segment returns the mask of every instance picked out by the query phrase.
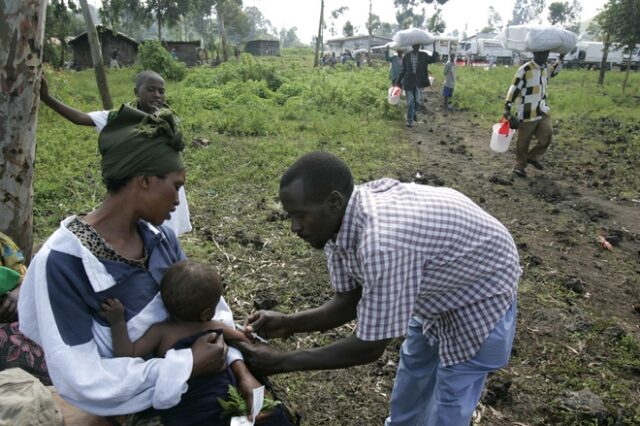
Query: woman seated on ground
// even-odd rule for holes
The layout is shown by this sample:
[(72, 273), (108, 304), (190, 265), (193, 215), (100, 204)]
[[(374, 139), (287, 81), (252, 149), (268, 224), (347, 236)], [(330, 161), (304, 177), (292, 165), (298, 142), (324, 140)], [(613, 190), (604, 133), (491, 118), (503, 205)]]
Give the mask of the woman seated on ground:
[[(123, 105), (99, 135), (99, 149), (102, 156), (101, 169), (107, 192), (102, 204), (88, 215), (68, 217), (44, 244), (32, 261), (22, 286), (19, 302), (20, 331), (43, 347), (51, 380), (62, 397), (79, 408), (98, 415), (105, 416), (139, 413), (150, 408), (165, 409), (176, 406), (187, 387), (187, 379), (218, 373), (230, 366), (242, 394), (249, 400), (252, 390), (261, 385), (249, 372), (237, 351), (226, 346), (221, 334), (209, 333), (197, 339), (190, 348), (168, 350), (164, 358), (145, 359), (114, 356), (109, 322), (100, 314), (102, 301), (115, 297), (123, 303), (128, 332), (136, 340), (153, 324), (165, 320), (167, 315), (159, 293), (159, 284), (166, 270), (185, 256), (174, 233), (162, 224), (178, 204), (178, 190), (184, 184), (185, 172), (181, 152), (184, 144), (170, 113), (161, 110), (151, 115)], [(232, 313), (222, 298), (216, 309), (215, 318), (233, 327)]]

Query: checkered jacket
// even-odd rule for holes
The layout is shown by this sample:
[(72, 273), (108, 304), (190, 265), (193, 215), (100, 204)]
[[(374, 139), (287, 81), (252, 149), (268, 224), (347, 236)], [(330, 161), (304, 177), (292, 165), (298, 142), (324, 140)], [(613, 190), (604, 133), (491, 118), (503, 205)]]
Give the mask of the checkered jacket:
[(519, 68), (515, 75), (506, 97), (505, 109), (511, 109), (513, 103), (520, 98), (521, 100), (518, 105), (517, 116), (520, 121), (528, 122), (540, 120), (543, 116), (549, 112), (549, 108), (546, 104), (548, 79), (558, 74), (561, 68), (561, 64), (559, 60), (550, 65), (545, 64), (541, 66), (530, 60)]

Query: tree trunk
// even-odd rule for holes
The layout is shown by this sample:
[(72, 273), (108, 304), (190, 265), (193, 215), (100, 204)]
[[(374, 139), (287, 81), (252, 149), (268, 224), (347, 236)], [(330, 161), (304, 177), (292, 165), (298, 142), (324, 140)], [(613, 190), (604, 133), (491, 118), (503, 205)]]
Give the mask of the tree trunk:
[(47, 0), (5, 0), (0, 3), (0, 81), (0, 162), (0, 231), (10, 236), (23, 251), (28, 262), (32, 254), (33, 232), (33, 175), (35, 155), (35, 139), (39, 98), (40, 79), (42, 71), (42, 58)]
[(622, 92), (624, 92), (626, 88), (631, 68), (631, 57), (635, 46), (629, 46), (629, 56), (627, 60), (626, 71), (624, 81), (623, 80)]
[[(368, 26), (367, 31), (368, 29), (368, 44), (367, 61), (367, 65), (370, 65), (371, 57), (372, 34), (372, 0), (369, 0), (369, 9)], [(434, 48), (433, 52), (437, 51)]]
[(606, 69), (606, 65), (610, 43), (610, 35), (607, 33), (605, 33), (603, 44), (603, 54), (601, 62), (600, 71), (599, 73), (598, 84), (603, 86)]
[(221, 47), (223, 56), (223, 61), (227, 62), (228, 58), (228, 50), (226, 32), (224, 22), (224, 18), (222, 10), (222, 6), (223, 0), (219, 0), (216, 4), (216, 11), (219, 29), (219, 34), (221, 43)]
[(59, 66), (60, 69), (64, 69), (65, 55), (66, 47), (66, 43), (63, 37), (58, 40), (60, 41), (61, 51)]
[(157, 19), (158, 37), (158, 41), (161, 42), (162, 42), (162, 37), (161, 39), (162, 31), (162, 18), (160, 13), (158, 10), (157, 15)]
[(323, 43), (322, 37), (323, 31), (322, 32), (323, 26), (324, 0), (321, 0), (321, 10), (319, 23), (318, 34), (316, 40), (315, 52), (314, 59), (314, 67), (318, 67), (319, 61), (320, 49)]
[(87, 34), (91, 52), (92, 60), (96, 77), (96, 80), (104, 109), (109, 110), (113, 108), (113, 105), (108, 88), (101, 47), (97, 31), (92, 19), (88, 5), (87, 0), (80, 0), (80, 2), (87, 30)]

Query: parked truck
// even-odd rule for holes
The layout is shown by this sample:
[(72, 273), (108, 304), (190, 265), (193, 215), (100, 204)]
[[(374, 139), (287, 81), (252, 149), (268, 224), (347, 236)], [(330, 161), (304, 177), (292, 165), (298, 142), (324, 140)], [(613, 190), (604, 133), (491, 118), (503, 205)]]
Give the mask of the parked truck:
[[(602, 42), (584, 41), (579, 41), (572, 51), (565, 55), (564, 64), (564, 68), (576, 68), (599, 69), (602, 63), (603, 52), (604, 46)], [(606, 66), (609, 70), (614, 67), (623, 67), (624, 48), (613, 44), (609, 49), (606, 62)]]
[(454, 37), (437, 36), (434, 42), (432, 47), (434, 52), (438, 53), (441, 61), (446, 62), (450, 53), (458, 53), (458, 39)]
[(459, 52), (463, 60), (464, 59), (470, 63), (475, 63), (479, 62), (484, 63), (488, 63), (492, 62), (498, 65), (511, 65), (513, 61), (513, 52), (509, 49), (505, 49), (498, 40), (492, 39), (472, 39), (460, 42), (460, 47)]
[(630, 66), (630, 69), (637, 71), (640, 70), (640, 45), (636, 45), (636, 46), (631, 52), (626, 47), (624, 50), (623, 57), (623, 61), (620, 67), (621, 70), (625, 71), (627, 66)]

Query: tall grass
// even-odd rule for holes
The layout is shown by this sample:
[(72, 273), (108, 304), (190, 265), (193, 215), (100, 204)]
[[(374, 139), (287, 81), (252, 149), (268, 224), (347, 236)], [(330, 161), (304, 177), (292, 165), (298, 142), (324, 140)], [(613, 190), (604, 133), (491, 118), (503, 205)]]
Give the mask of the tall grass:
[[(215, 192), (220, 197), (241, 193), (249, 197), (275, 196), (279, 176), (283, 169), (303, 152), (320, 149), (336, 153), (350, 163), (358, 180), (392, 174), (407, 162), (416, 160), (416, 152), (404, 141), (406, 137), (402, 130), (402, 109), (386, 104), (387, 66), (348, 70), (341, 68), (312, 69), (312, 55), (306, 51), (284, 51), (282, 57), (257, 59), (247, 55), (215, 68), (201, 67), (190, 69), (182, 82), (167, 81), (168, 102), (180, 117), (188, 145), (185, 154), (188, 170), (187, 187), (190, 201), (196, 212), (201, 205), (200, 197)], [(638, 122), (640, 73), (632, 73), (626, 93), (621, 92), (623, 73), (609, 72), (604, 86), (596, 85), (597, 72), (583, 70), (564, 70), (549, 84), (549, 102), (554, 120), (563, 122), (557, 148), (561, 152), (578, 151), (578, 164), (606, 149), (623, 158), (623, 167), (631, 167), (640, 152), (638, 131), (630, 127)], [(72, 125), (43, 105), (40, 110), (37, 138), (37, 162), (35, 188), (35, 231), (38, 238), (48, 235), (60, 219), (71, 212), (85, 212), (95, 207), (103, 195), (101, 184), (96, 130)], [(487, 128), (500, 117), (506, 92), (516, 68), (495, 67), (491, 69), (459, 67), (454, 103), (466, 113), (454, 115), (459, 120), (476, 121)], [(84, 111), (101, 109), (92, 69), (81, 72), (47, 70), (51, 92), (66, 103)], [(110, 69), (107, 76), (115, 105), (132, 100), (135, 69)], [(624, 147), (613, 148), (606, 144), (601, 134), (589, 132), (604, 116), (622, 124), (618, 132), (628, 133)], [(622, 168), (618, 175), (626, 191), (631, 191), (637, 177), (625, 181)], [(192, 139), (205, 139), (211, 142), (207, 148), (191, 148)], [(441, 72), (440, 65), (430, 67), (436, 78)]]
[[(335, 153), (353, 165), (354, 172), (359, 179), (393, 173), (399, 166), (393, 159), (415, 158), (415, 152), (398, 137), (400, 110), (386, 104), (386, 73), (376, 69), (349, 70), (313, 69), (305, 56), (288, 56), (259, 60), (243, 54), (239, 61), (232, 61), (215, 68), (201, 67), (189, 70), (183, 82), (167, 81), (167, 100), (180, 117), (186, 140), (185, 160), (188, 166), (187, 191), (192, 209), (197, 213), (201, 205), (201, 197), (214, 193), (221, 197), (243, 194), (247, 198), (274, 196), (277, 192), (277, 182), (282, 171), (302, 153), (313, 150), (327, 150)], [(64, 216), (72, 212), (85, 212), (94, 208), (102, 197), (97, 149), (97, 134), (94, 129), (77, 127), (42, 105), (38, 128), (38, 148), (35, 190), (35, 228), (38, 239), (46, 236)], [(51, 94), (84, 112), (101, 109), (92, 71), (75, 72), (47, 70)], [(108, 78), (115, 105), (133, 99), (134, 69), (109, 70)], [(191, 148), (192, 139), (206, 139), (211, 143), (205, 148)], [(233, 203), (225, 203), (225, 210), (234, 211)]]

